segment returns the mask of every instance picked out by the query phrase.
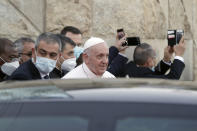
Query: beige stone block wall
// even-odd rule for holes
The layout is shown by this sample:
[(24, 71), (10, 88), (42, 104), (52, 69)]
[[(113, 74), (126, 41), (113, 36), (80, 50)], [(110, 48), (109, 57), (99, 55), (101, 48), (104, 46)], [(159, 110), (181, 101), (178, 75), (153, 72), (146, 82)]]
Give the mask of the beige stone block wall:
[(92, 11), (91, 0), (47, 0), (46, 7), (46, 31), (50, 31), (54, 32), (59, 33), (64, 26), (72, 25), (77, 27), (83, 32), (84, 36), (89, 36), (90, 34), (92, 18)]
[[(38, 35), (39, 35), (41, 31), (40, 31), (36, 28), (34, 23), (33, 20), (29, 19), (31, 18), (25, 15), (25, 8), (24, 11), (20, 10), (18, 6), (17, 8), (17, 4), (15, 4), (15, 1), (5, 0), (1, 0), (0, 3), (0, 36), (3, 37), (7, 37), (13, 40), (14, 40), (20, 37), (21, 36), (28, 36), (34, 38)], [(24, 0), (23, 3), (25, 3)], [(35, 6), (37, 4), (36, 2)], [(30, 1), (29, 3), (31, 3)], [(30, 8), (30, 5), (29, 6)]]
[[(197, 33), (197, 0), (0, 0), (0, 37), (7, 37), (13, 40), (23, 36), (28, 36), (35, 39), (41, 32), (51, 31), (49, 32), (59, 33), (64, 26), (72, 25), (78, 27), (83, 33), (84, 41), (91, 36), (96, 36), (105, 39), (109, 45), (114, 45), (117, 28), (124, 28), (128, 36), (140, 36), (142, 41), (151, 44), (156, 50), (158, 57), (158, 62), (163, 56), (163, 50), (167, 44), (166, 35), (168, 29), (185, 29), (185, 37), (187, 45), (187, 49), (184, 57), (185, 59), (186, 67), (181, 79), (184, 80), (197, 80), (197, 51), (196, 47)], [(134, 48), (130, 47), (127, 51), (127, 55), (131, 60)]]

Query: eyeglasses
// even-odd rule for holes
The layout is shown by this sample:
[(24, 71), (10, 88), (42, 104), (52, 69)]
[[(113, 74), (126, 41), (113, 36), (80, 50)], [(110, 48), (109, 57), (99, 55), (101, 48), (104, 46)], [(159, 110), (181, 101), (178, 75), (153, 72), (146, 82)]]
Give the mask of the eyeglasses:
[[(19, 58), (10, 58), (10, 61), (8, 62), (12, 62), (19, 61)], [(5, 64), (6, 62), (1, 56), (0, 58)]]
[(29, 57), (32, 57), (32, 53), (19, 53), (19, 55), (25, 55)]
[(0, 58), (5, 64), (6, 62), (1, 56)]

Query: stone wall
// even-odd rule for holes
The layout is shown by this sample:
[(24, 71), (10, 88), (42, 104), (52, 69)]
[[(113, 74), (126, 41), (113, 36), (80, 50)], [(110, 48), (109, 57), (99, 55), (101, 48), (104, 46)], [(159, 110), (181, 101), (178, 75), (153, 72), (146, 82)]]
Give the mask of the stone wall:
[[(109, 45), (113, 45), (115, 38), (117, 28), (124, 28), (128, 36), (141, 36), (142, 42), (146, 42), (152, 45), (156, 50), (159, 57), (158, 60), (163, 57), (163, 49), (167, 44), (166, 35), (167, 29), (184, 29), (187, 48), (184, 58), (185, 58), (186, 67), (182, 76), (181, 80), (197, 80), (197, 51), (196, 47), (197, 29), (197, 16), (195, 15), (197, 12), (197, 0), (0, 0), (0, 37), (7, 37), (14, 40), (22, 36), (28, 36), (35, 39), (41, 32), (51, 31), (57, 33), (65, 26), (70, 25), (78, 27), (83, 32), (84, 40), (91, 36), (97, 36), (106, 40)], [(127, 56), (132, 59), (133, 48), (129, 48), (127, 51)]]

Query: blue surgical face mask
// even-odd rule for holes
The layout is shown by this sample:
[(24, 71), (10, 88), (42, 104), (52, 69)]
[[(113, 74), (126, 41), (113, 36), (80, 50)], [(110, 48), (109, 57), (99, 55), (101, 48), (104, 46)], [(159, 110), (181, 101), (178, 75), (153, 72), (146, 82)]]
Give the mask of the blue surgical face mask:
[(36, 56), (36, 60), (35, 65), (40, 72), (44, 74), (47, 74), (51, 72), (56, 66), (56, 64), (57, 60), (54, 60), (43, 57)]
[(75, 45), (74, 51), (74, 55), (76, 58), (77, 60), (82, 52), (83, 54), (84, 49), (82, 47), (76, 46)]

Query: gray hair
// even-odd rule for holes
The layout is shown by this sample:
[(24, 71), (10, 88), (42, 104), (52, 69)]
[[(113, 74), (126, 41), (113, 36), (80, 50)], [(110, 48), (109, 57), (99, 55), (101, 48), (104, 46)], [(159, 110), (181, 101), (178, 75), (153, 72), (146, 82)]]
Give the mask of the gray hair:
[(34, 43), (35, 45), (35, 41), (30, 38), (24, 37), (17, 39), (14, 43), (15, 47), (16, 46), (18, 53), (22, 53), (22, 52), (24, 48), (24, 44), (27, 43)]
[(38, 45), (39, 47), (40, 41), (44, 41), (48, 44), (58, 44), (59, 46), (59, 51), (61, 51), (62, 46), (60, 38), (56, 35), (52, 33), (49, 32), (43, 33), (37, 38), (35, 47), (37, 50)]
[(138, 65), (143, 65), (147, 62), (148, 58), (155, 58), (156, 56), (155, 52), (152, 47), (148, 44), (147, 43), (143, 43), (139, 45), (135, 48), (133, 56), (134, 62)]

